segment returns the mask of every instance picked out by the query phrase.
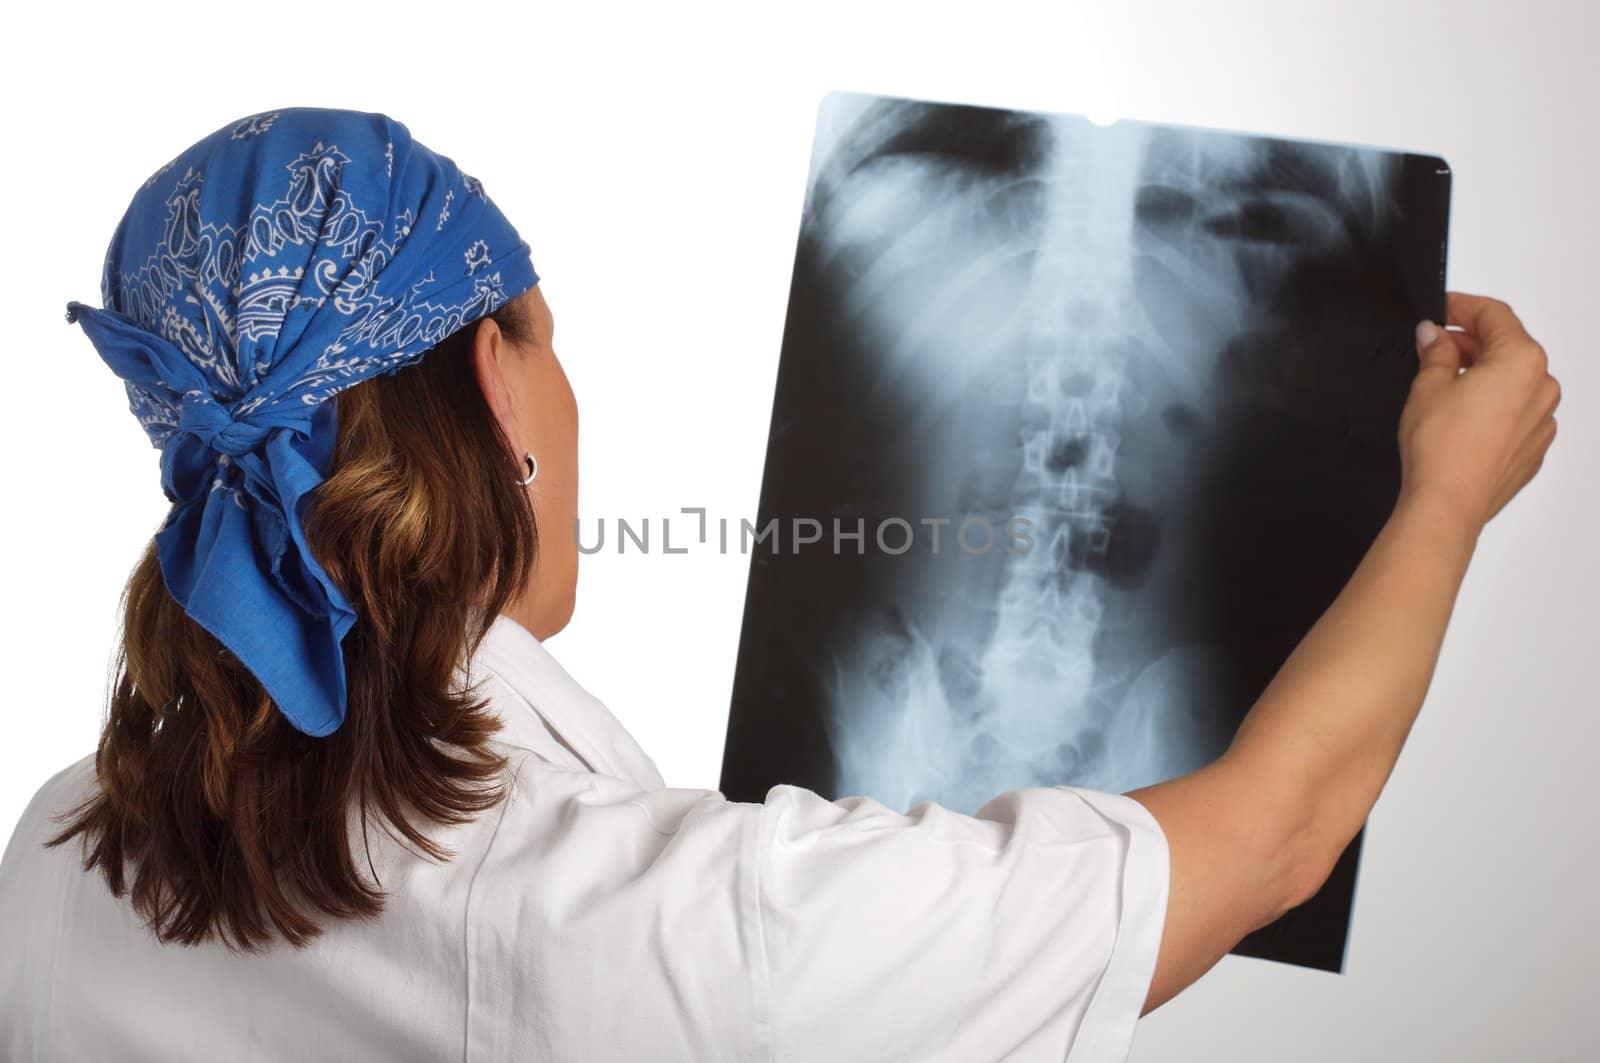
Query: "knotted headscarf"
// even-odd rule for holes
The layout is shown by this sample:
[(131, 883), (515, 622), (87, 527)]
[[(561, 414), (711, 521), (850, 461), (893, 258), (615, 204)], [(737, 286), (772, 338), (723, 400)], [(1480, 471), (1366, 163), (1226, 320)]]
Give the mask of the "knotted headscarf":
[(406, 126), (382, 114), (296, 107), (254, 115), (211, 133), (160, 169), (137, 191), (108, 248), (102, 282), (103, 309), (69, 302), (66, 318), (81, 325), (106, 363), (125, 383), (132, 411), (159, 450), (162, 487), (173, 506), (154, 539), (166, 585), (176, 602), (250, 669), (294, 727), (314, 737), (334, 732), (346, 716), (346, 684), (341, 642), (357, 618), (349, 602), (312, 557), (301, 527), (306, 497), (330, 472), (336, 429), (332, 397), (344, 388), (412, 363), (440, 340), (539, 283), (527, 246), (473, 177), (412, 139)]

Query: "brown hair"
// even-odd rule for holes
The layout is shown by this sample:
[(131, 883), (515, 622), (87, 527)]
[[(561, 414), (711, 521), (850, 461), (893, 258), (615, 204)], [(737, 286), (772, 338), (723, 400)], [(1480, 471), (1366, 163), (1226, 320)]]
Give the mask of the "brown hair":
[[(483, 701), (456, 681), (455, 672), (494, 617), (518, 592), (536, 551), (537, 535), (527, 495), (514, 481), (520, 471), (476, 381), (470, 360), (474, 323), (447, 337), (415, 364), (348, 388), (337, 395), (338, 433), (331, 475), (315, 490), (304, 527), (314, 555), (355, 608), (359, 618), (342, 643), (348, 678), (347, 717), (330, 737), (311, 738), (292, 728), (251, 673), (179, 607), (166, 590), (152, 541), (126, 583), (114, 691), (95, 755), (99, 787), (48, 846), (83, 835), (86, 869), (99, 868), (115, 896), (125, 895), (161, 941), (194, 944), (216, 936), (232, 947), (253, 951), (279, 935), (297, 947), (320, 933), (319, 918), (373, 917), (384, 907), (382, 884), (361, 874), (351, 832), (354, 811), (365, 848), (369, 820), (436, 860), (451, 856), (423, 833), (427, 825), (465, 822), (502, 798), (501, 760), (486, 744), (499, 726)], [(529, 337), (526, 304), (513, 300), (491, 315), (513, 342)]]

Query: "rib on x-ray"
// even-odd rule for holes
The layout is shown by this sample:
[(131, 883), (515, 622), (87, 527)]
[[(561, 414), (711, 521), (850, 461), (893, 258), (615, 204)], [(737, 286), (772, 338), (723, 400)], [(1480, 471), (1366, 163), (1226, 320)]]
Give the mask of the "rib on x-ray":
[[(866, 795), (902, 812), (926, 800), (969, 813), (1007, 789), (1063, 783), (1122, 792), (1195, 770), (1224, 751), (1245, 712), (1348, 578), (1392, 508), (1400, 485), (1396, 425), (1416, 366), (1411, 327), (1423, 316), (1442, 321), (1450, 171), (1437, 156), (1126, 121), (1100, 126), (1084, 118), (832, 92), (819, 109), (773, 410), (754, 545), (721, 786), (731, 798), (758, 800), (779, 781), (808, 786), (827, 796)], [(1360, 836), (1316, 898), (1241, 942), (1238, 953), (1342, 971)]]

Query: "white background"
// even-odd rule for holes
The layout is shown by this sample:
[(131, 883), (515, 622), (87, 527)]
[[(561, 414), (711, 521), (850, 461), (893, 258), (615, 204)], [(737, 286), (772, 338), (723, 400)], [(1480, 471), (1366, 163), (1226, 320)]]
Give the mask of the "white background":
[[(95, 743), (122, 581), (164, 512), (156, 454), (128, 412), (122, 387), (62, 314), (68, 298), (96, 303), (103, 248), (133, 189), (181, 148), (235, 117), (280, 106), (319, 105), (386, 111), (478, 177), (530, 242), (582, 410), (585, 517), (661, 517), (695, 505), (732, 520), (754, 515), (815, 108), (824, 91), (840, 88), (1009, 107), (1112, 115), (1440, 153), (1455, 169), (1448, 286), (1507, 298), (1548, 348), (1565, 392), (1558, 439), (1539, 479), (1486, 531), (1461, 595), (1428, 703), (1369, 826), (1345, 976), (1234, 957), (1140, 1025), (1135, 1060), (1576, 1060), (1593, 1050), (1587, 1019), (1596, 953), (1596, 623), (1596, 343), (1586, 319), (1595, 303), (1597, 16), (1589, 3), (1216, 2), (1205, 4), (802, 4), (798, 5), (390, 4), (157, 6), (22, 5), (5, 38), (0, 292), (5, 318), (5, 722), (0, 748), (0, 842), (37, 785)], [(639, 738), (672, 785), (717, 787), (747, 560), (701, 548), (686, 554), (586, 558), (576, 621), (551, 647)]]

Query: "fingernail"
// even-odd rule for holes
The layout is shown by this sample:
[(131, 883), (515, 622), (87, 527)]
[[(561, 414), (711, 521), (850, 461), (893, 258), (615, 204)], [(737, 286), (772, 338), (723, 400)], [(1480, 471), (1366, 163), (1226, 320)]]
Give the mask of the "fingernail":
[(1424, 319), (1417, 323), (1415, 332), (1417, 348), (1419, 352), (1432, 345), (1439, 333), (1438, 326), (1428, 319)]

